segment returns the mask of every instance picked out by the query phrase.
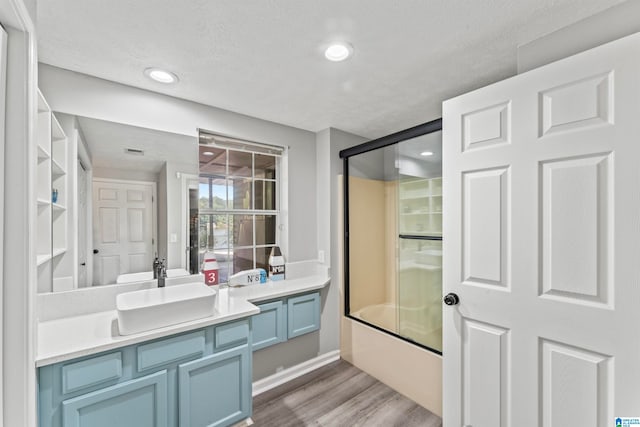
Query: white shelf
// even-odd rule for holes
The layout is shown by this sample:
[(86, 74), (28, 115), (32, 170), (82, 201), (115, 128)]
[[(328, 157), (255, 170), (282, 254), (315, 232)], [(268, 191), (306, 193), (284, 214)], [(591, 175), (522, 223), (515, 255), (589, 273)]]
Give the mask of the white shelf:
[[(38, 159), (36, 201), (38, 208), (37, 252), (38, 278), (38, 292), (49, 292), (73, 288), (74, 278), (74, 260), (69, 256), (65, 256), (70, 238), (70, 215), (67, 215), (68, 209), (72, 207), (72, 199), (68, 198), (74, 177), (66, 175), (69, 164), (71, 152), (68, 139), (63, 128), (43, 96), (38, 91), (38, 130), (36, 142), (36, 148)], [(58, 190), (57, 204), (52, 202), (52, 189)]]
[(48, 151), (45, 148), (38, 144), (37, 149), (38, 147), (38, 160), (39, 162), (50, 159), (50, 155)]
[(55, 258), (65, 254), (66, 252), (66, 248), (54, 248), (52, 252), (51, 258)]
[(65, 135), (59, 122), (55, 116), (56, 115), (52, 115), (51, 126), (52, 141), (57, 141), (61, 140), (66, 139), (66, 135)]
[(51, 159), (52, 171), (52, 175), (55, 176), (61, 176), (65, 174), (66, 173), (65, 169), (54, 159)]
[(39, 266), (45, 263), (50, 260), (52, 258), (50, 254), (40, 254), (42, 255), (37, 255), (37, 266)]
[(38, 88), (37, 96), (38, 94), (38, 112), (41, 113), (46, 113), (50, 112), (50, 108), (40, 90)]
[(431, 213), (429, 212), (411, 212), (407, 213), (401, 213), (402, 216), (412, 216), (423, 215), (427, 215)]
[[(438, 177), (436, 178), (428, 178), (406, 179), (400, 182), (400, 188), (399, 199), (401, 206), (399, 214), (400, 222), (399, 228), (402, 230), (422, 230), (420, 231), (401, 231), (401, 234), (409, 234), (421, 236), (442, 236), (442, 178)], [(423, 231), (426, 229), (431, 231)]]
[(429, 196), (427, 195), (417, 195), (415, 196), (411, 195), (413, 196), (400, 197), (401, 202), (402, 201), (419, 200), (425, 200), (429, 198)]

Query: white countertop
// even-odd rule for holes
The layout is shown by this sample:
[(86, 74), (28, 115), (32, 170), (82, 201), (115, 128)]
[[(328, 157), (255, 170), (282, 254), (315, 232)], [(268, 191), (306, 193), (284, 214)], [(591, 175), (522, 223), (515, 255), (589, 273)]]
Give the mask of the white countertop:
[(46, 321), (38, 323), (38, 335), (36, 365), (38, 367), (93, 354), (166, 336), (246, 317), (259, 313), (259, 308), (251, 302), (259, 302), (305, 292), (321, 289), (330, 281), (326, 275), (316, 275), (235, 288), (224, 288), (219, 290), (216, 302), (216, 312), (213, 316), (169, 326), (133, 335), (123, 336), (118, 334), (117, 313), (116, 309)]

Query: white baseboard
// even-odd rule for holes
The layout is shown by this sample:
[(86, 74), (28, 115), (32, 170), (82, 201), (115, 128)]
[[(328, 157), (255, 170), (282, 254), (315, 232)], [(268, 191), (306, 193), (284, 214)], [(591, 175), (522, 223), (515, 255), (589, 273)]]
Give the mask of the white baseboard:
[(252, 394), (254, 397), (260, 394), (276, 387), (301, 376), (328, 364), (340, 359), (340, 350), (334, 350), (289, 368), (257, 381), (253, 382), (253, 389)]

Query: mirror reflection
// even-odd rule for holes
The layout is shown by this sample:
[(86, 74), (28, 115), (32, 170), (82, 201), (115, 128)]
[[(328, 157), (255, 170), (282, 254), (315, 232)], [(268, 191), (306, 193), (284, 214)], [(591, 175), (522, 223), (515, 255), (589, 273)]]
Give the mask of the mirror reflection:
[(153, 279), (153, 265), (155, 258), (164, 259), (168, 278), (198, 272), (197, 239), (189, 229), (190, 219), (197, 218), (198, 164), (198, 143), (195, 137), (176, 134), (85, 117), (79, 117), (53, 112), (69, 133), (70, 127), (78, 134), (78, 156), (76, 168), (77, 188), (65, 188), (69, 194), (63, 197), (77, 202), (77, 221), (70, 219), (69, 223), (77, 227), (77, 286), (70, 280), (62, 289), (56, 286), (56, 274), (62, 276), (73, 270), (74, 254), (70, 251), (54, 264), (52, 286), (46, 281), (39, 281), (39, 293)]
[(201, 134), (199, 152), (199, 185), (198, 189), (199, 225), (199, 249), (214, 255), (219, 267), (219, 279), (221, 283), (227, 282), (228, 278), (239, 271), (259, 268), (268, 269), (268, 261), (271, 251), (276, 244), (278, 205), (277, 192), (281, 149), (268, 148), (264, 146), (250, 145), (246, 142), (209, 134)]

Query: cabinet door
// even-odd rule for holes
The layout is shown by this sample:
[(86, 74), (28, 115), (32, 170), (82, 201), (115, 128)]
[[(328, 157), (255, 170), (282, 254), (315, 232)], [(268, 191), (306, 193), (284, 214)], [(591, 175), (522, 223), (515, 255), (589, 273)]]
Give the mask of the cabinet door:
[(287, 303), (288, 321), (288, 339), (318, 330), (320, 327), (320, 298), (318, 292), (289, 298)]
[(252, 400), (251, 391), (251, 377), (250, 350), (248, 344), (239, 347), (179, 365), (178, 369), (179, 377), (179, 426), (184, 427), (208, 427), (227, 426), (247, 418), (251, 415)]
[(276, 344), (283, 342), (287, 340), (286, 329), (285, 308), (282, 300), (258, 305), (260, 309), (260, 313), (252, 317), (252, 350), (254, 351)]
[(154, 374), (139, 378), (67, 400), (62, 403), (63, 411), (63, 427), (167, 427), (167, 371), (163, 370)]

